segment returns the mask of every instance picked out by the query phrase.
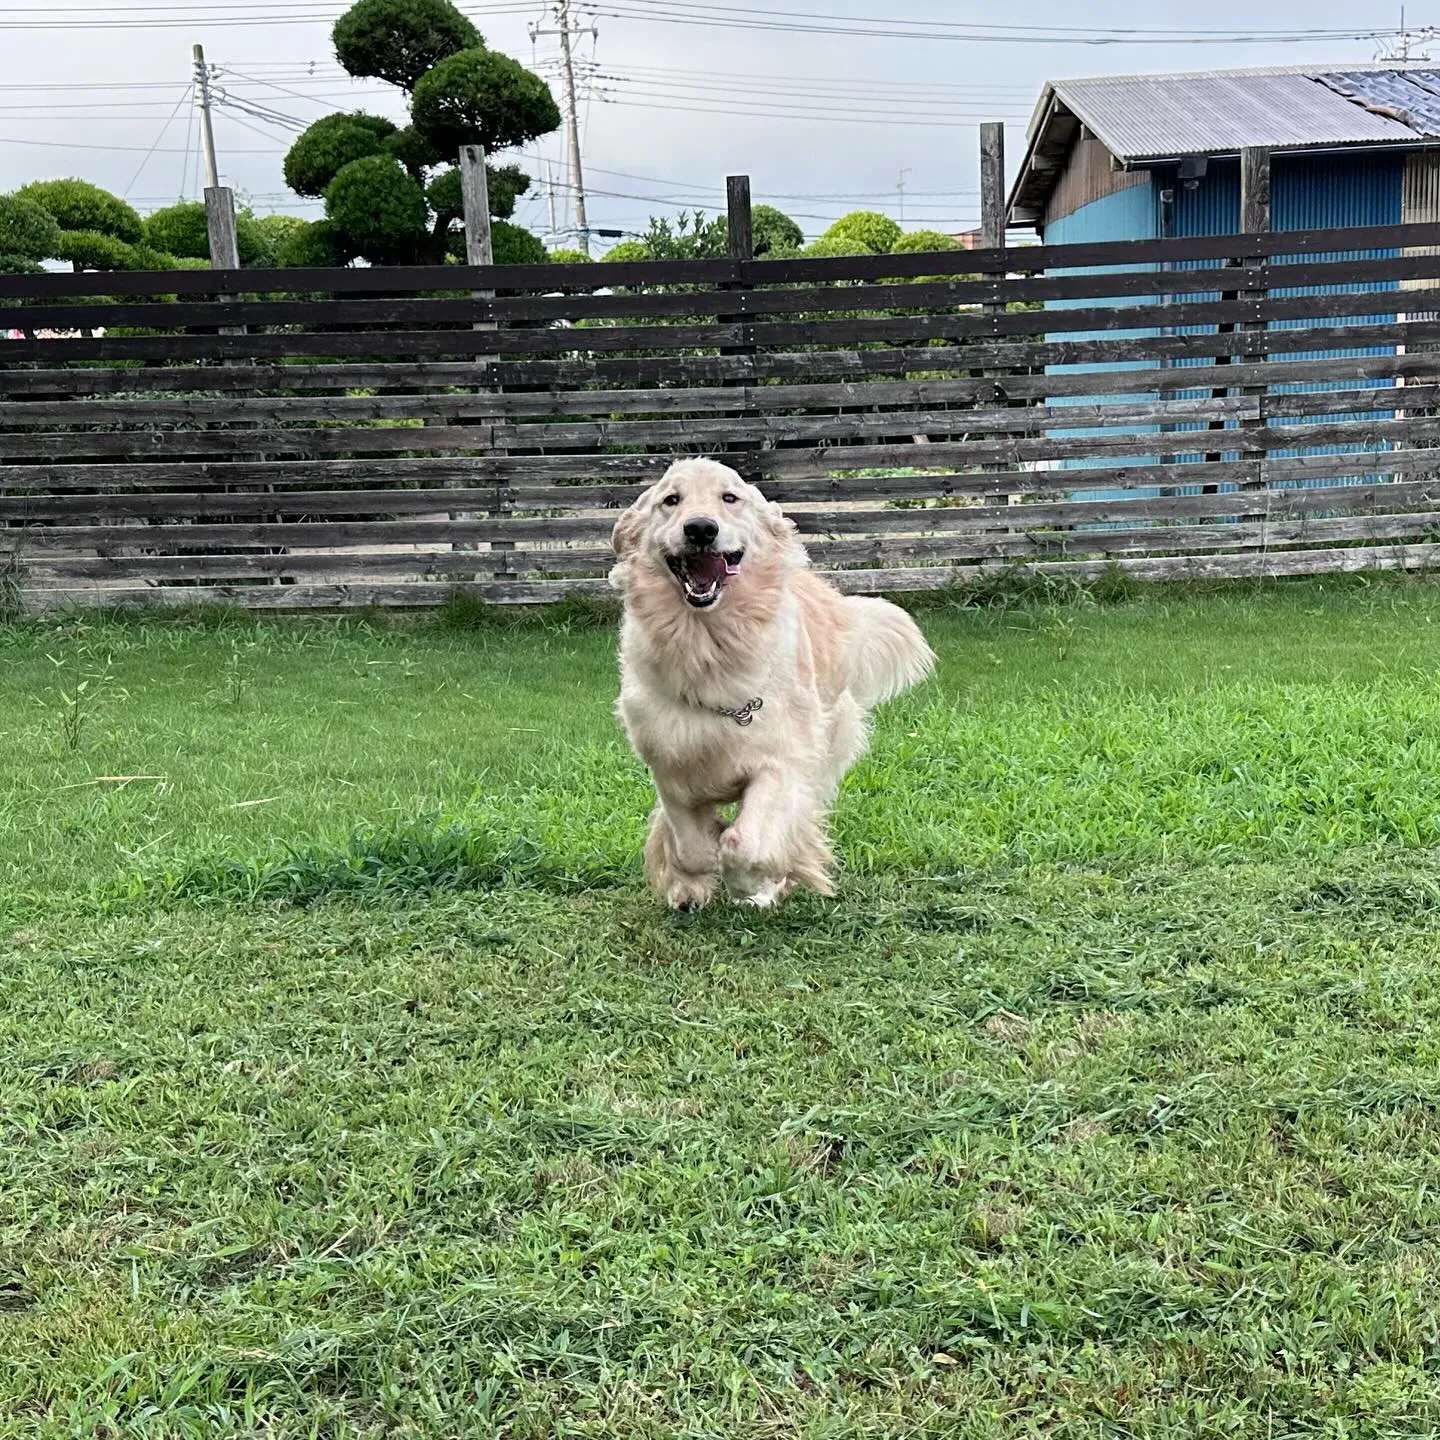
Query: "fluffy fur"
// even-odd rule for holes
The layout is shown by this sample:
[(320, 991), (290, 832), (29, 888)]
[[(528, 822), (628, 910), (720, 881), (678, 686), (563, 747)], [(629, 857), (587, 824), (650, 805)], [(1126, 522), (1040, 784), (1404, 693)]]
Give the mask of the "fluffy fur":
[[(935, 659), (914, 621), (900, 608), (879, 599), (843, 596), (811, 571), (791, 520), (730, 468), (705, 459), (679, 461), (620, 517), (612, 535), (618, 559), (610, 580), (624, 595), (618, 712), (636, 752), (650, 768), (657, 794), (645, 851), (646, 878), (672, 908), (704, 906), (722, 882), (735, 899), (768, 906), (798, 884), (833, 895), (826, 816), (843, 776), (866, 747), (868, 710), (924, 679)], [(764, 703), (743, 726), (731, 715), (758, 698)], [(726, 823), (719, 810), (737, 805), (735, 820)]]

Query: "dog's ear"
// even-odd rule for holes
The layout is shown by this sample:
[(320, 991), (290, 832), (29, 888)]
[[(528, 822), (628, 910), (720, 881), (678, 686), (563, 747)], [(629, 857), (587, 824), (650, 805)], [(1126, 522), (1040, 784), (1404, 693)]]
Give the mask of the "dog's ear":
[(797, 543), (798, 529), (794, 521), (787, 517), (778, 505), (772, 502), (766, 502), (763, 509), (764, 523), (772, 537), (784, 544)]
[(613, 528), (611, 538), (612, 547), (618, 557), (625, 560), (639, 542), (642, 526), (641, 506), (643, 495), (621, 514)]

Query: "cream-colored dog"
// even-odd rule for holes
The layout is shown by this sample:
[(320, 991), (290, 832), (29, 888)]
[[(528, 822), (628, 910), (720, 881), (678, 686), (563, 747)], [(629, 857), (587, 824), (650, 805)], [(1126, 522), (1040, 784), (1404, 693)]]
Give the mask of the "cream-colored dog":
[[(645, 849), (646, 878), (673, 908), (708, 903), (720, 878), (735, 898), (769, 906), (798, 884), (833, 895), (825, 818), (843, 775), (865, 749), (867, 711), (924, 678), (935, 659), (914, 621), (900, 608), (876, 598), (845, 597), (810, 571), (793, 523), (757, 489), (725, 465), (700, 459), (677, 462), (621, 516), (612, 533), (618, 559), (610, 580), (624, 594), (619, 711), (632, 745), (651, 770), (658, 796)], [(735, 819), (727, 824), (718, 810), (736, 804)]]

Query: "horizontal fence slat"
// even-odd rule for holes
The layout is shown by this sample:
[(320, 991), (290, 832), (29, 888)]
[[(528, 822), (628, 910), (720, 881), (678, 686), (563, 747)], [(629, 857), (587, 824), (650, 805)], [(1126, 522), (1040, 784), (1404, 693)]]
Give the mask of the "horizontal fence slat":
[[(876, 322), (868, 332), (846, 321), (841, 334), (822, 337), (814, 327), (806, 327), (794, 343), (814, 345), (814, 350), (753, 356), (707, 355), (626, 355), (607, 358), (592, 352), (629, 346), (618, 330), (541, 332), (542, 348), (563, 349), (552, 336), (571, 337), (572, 354), (557, 359), (499, 360), (486, 369), (490, 384), (585, 383), (588, 378), (679, 384), (695, 380), (909, 373), (955, 369), (1041, 369), (1053, 365), (1161, 362), (1234, 355), (1239, 341), (1234, 333), (1159, 334), (1097, 339), (947, 342), (942, 332), (934, 345), (902, 345), (881, 332), (885, 325), (915, 329), (907, 322)], [(495, 331), (353, 334), (338, 336), (186, 336), (107, 340), (11, 341), (5, 353), (26, 350), (16, 361), (170, 360), (178, 358), (246, 360), (263, 353), (300, 359), (370, 352), (402, 355), (424, 353), (487, 355), (496, 347)], [(1425, 319), (1366, 325), (1338, 325), (1268, 330), (1244, 335), (1245, 354), (1300, 354), (1324, 350), (1434, 343), (1440, 322)], [(755, 344), (752, 326), (739, 325), (707, 329), (716, 345)], [(970, 326), (972, 316), (938, 317), (931, 333)], [(1048, 329), (1050, 317), (1069, 313), (1047, 310), (1043, 328), (1024, 317), (991, 316), (988, 325), (1022, 318), (1031, 330)], [(875, 344), (875, 351), (825, 349), (823, 344), (844, 344)], [(1118, 324), (1098, 325), (1092, 316), (1091, 327), (1116, 332)], [(1133, 313), (1125, 313), (1124, 330), (1132, 329)]]
[(219, 301), (46, 303), (16, 306), (2, 312), (7, 325), (20, 330), (111, 327), (214, 328), (228, 325), (334, 327), (366, 325), (428, 326), (485, 323), (533, 325), (540, 322), (733, 316), (748, 317), (863, 310), (902, 310), (1086, 301), (1112, 304), (1115, 300), (1239, 291), (1277, 291), (1330, 286), (1383, 286), (1440, 276), (1440, 255), (1412, 253), (1365, 259), (1347, 258), (1290, 265), (1250, 265), (1237, 269), (1165, 270), (940, 280), (739, 290), (627, 291), (605, 294), (478, 296), (462, 292), (430, 298), (284, 299), (245, 296)]
[[(1059, 334), (1104, 328), (1132, 331), (1161, 326), (1179, 328), (1392, 314), (1400, 310), (1403, 291), (1367, 290), (1340, 294), (1311, 294), (1280, 298), (1233, 298), (1169, 304), (1052, 310), (934, 313), (795, 320), (499, 329), (374, 330), (264, 334), (193, 334), (5, 341), (16, 362), (62, 359), (243, 358), (288, 355), (508, 355), (722, 348), (884, 344)], [(231, 318), (242, 324), (241, 306)]]
[[(467, 426), (412, 423), (391, 428), (342, 424), (324, 428), (79, 431), (0, 433), (0, 459), (210, 455), (302, 454), (320, 457), (425, 451), (483, 452), (493, 449), (570, 449), (666, 447), (676, 453), (767, 444), (909, 436), (942, 437), (971, 433), (1133, 430), (1217, 420), (1295, 419), (1434, 408), (1440, 399), (1440, 386), (1432, 385), (1343, 390), (1269, 396), (1243, 395), (1083, 405), (996, 409), (855, 409), (839, 415), (737, 416), (709, 419), (566, 422), (548, 419), (527, 424), (477, 423)], [(1308, 425), (1296, 424), (1292, 446), (1334, 443), (1310, 437)], [(1086, 449), (1097, 452), (1106, 448), (1095, 433)]]
[[(1435, 384), (1440, 377), (1440, 357), (1421, 353), (1350, 356), (1288, 361), (1280, 372), (1271, 364), (1184, 367), (1146, 373), (1139, 383), (1131, 370), (990, 377), (849, 380), (812, 384), (774, 384), (676, 388), (602, 389), (404, 394), (391, 390), (371, 395), (318, 394), (239, 396), (140, 395), (121, 399), (94, 399), (91, 390), (79, 387), (72, 398), (0, 401), (0, 425), (151, 424), (161, 421), (210, 424), (423, 418), (452, 420), (533, 417), (733, 412), (767, 413), (790, 410), (990, 403), (999, 398), (1036, 401), (1065, 397), (1103, 401), (1106, 397), (1258, 385), (1345, 385), (1358, 380)], [(1412, 395), (1387, 395), (1390, 385), (1376, 385), (1377, 409), (1393, 398), (1419, 407)], [(88, 379), (86, 371), (63, 371), (59, 375)], [(473, 385), (477, 372), (467, 366), (464, 377)], [(124, 371), (119, 374), (141, 376), (162, 372)]]
[[(1005, 560), (957, 567), (942, 566), (832, 572), (830, 579), (842, 592), (864, 594), (911, 593), (952, 589), (984, 582), (996, 575), (1032, 573), (1081, 582), (1098, 579), (1112, 569), (1142, 581), (1257, 579), (1313, 574), (1424, 570), (1440, 565), (1440, 544), (1427, 543), (1254, 553), (1189, 555), (1023, 564)], [(465, 584), (426, 582), (398, 585), (349, 584), (301, 586), (127, 587), (38, 590), (23, 595), (33, 613), (61, 613), (78, 605), (189, 608), (204, 605), (228, 605), (256, 609), (343, 610), (358, 607), (432, 607), (455, 595), (466, 594), (493, 603), (545, 603), (569, 596), (611, 596), (607, 581), (598, 578), (563, 581), (493, 581)]]
[(1028, 273), (1099, 266), (1136, 267), (1168, 262), (1235, 261), (1283, 255), (1307, 256), (1440, 246), (1440, 224), (1411, 224), (1095, 243), (952, 252), (745, 261), (721, 260), (606, 262), (597, 265), (467, 266), (134, 272), (0, 276), (0, 299), (167, 295), (238, 295), (260, 293), (399, 294), (438, 290), (546, 291), (637, 285), (753, 286), (895, 279), (929, 275)]
[[(0, 552), (17, 555), (97, 549), (108, 552), (137, 549), (258, 546), (353, 547), (413, 544), (574, 541), (606, 540), (616, 517), (612, 512), (538, 518), (510, 515), (452, 521), (437, 507), (457, 492), (421, 492), (415, 509), (402, 512), (430, 519), (329, 521), (299, 519), (238, 523), (228, 518), (205, 523), (167, 505), (161, 514), (138, 514), (125, 506), (107, 506), (104, 512), (132, 524), (40, 524), (43, 518), (65, 518), (68, 510), (0, 531)], [(1433, 510), (1440, 502), (1440, 480), (1301, 489), (1233, 491), (1217, 494), (1023, 504), (793, 511), (791, 516), (806, 539), (852, 535), (981, 532), (989, 530), (1071, 533), (1063, 527), (1160, 520), (1189, 521), (1257, 512), (1280, 524), (1322, 512), (1393, 514), (1412, 509)], [(238, 510), (204, 510), (201, 514), (274, 513), (293, 515), (336, 513), (332, 510), (291, 510), (283, 497), (248, 497), (254, 505)], [(178, 523), (142, 523), (179, 513)], [(181, 508), (190, 497), (158, 497)], [(461, 492), (459, 503), (474, 503)]]
[[(1023, 374), (1058, 366), (1187, 362), (1183, 384), (1196, 384), (1188, 365), (1205, 357), (1230, 356), (1239, 342), (1234, 335), (1195, 334), (1037, 342), (983, 342), (955, 345), (763, 353), (755, 355), (587, 356), (556, 359), (498, 360), (484, 364), (486, 383), (509, 387), (615, 385), (672, 386), (713, 383), (861, 379), (899, 375), (915, 376), (995, 369), (1022, 372), (1009, 383), (1038, 383), (1039, 376)], [(474, 385), (480, 372), (475, 361), (414, 361), (326, 364), (311, 359), (292, 364), (104, 369), (25, 370), (0, 368), (0, 393), (52, 393), (59, 377), (73, 377), (77, 393), (114, 393), (132, 384), (137, 388), (186, 388), (198, 376), (208, 389), (249, 390), (270, 388), (308, 391), (366, 385), (386, 387), (446, 383)], [(1404, 346), (1407, 350), (1440, 344), (1440, 319), (1413, 319), (1393, 323), (1249, 332), (1244, 338), (1246, 352), (1274, 356), (1301, 356), (1325, 351)], [(1102, 386), (1130, 372), (1091, 373), (1077, 379)], [(1398, 366), (1431, 365), (1418, 354), (1388, 357)], [(1064, 383), (1064, 374), (1044, 378)], [(1156, 383), (1165, 384), (1165, 370)]]
[[(960, 532), (936, 535), (812, 541), (807, 547), (816, 567), (825, 572), (840, 566), (878, 567), (959, 559), (1054, 559), (1083, 555), (1123, 555), (1180, 549), (1188, 552), (1322, 544), (1349, 541), (1440, 536), (1440, 510), (1399, 515), (1366, 515), (1319, 519), (1055, 532), (1029, 531), (983, 534)], [(57, 557), (42, 554), (23, 566), (24, 582), (84, 579), (145, 579), (154, 583), (252, 576), (283, 577), (465, 576), (502, 570), (563, 575), (605, 575), (615, 558), (609, 548), (535, 548), (494, 551), (327, 552)]]
[[(97, 399), (83, 391), (69, 398), (0, 401), (0, 426), (155, 424), (162, 421), (195, 424), (251, 424), (324, 420), (350, 421), (421, 418), (446, 420), (609, 415), (747, 412), (754, 414), (817, 409), (985, 404), (1003, 395), (1013, 400), (1131, 396), (1138, 390), (1132, 371), (952, 379), (940, 378), (706, 387), (509, 392), (456, 391), (446, 394), (195, 396), (144, 395), (125, 399)], [(1432, 386), (1440, 372), (1440, 358), (1417, 355), (1380, 355), (1288, 362), (1280, 380), (1269, 365), (1212, 366), (1160, 371), (1144, 377), (1143, 389), (1154, 392), (1274, 383), (1286, 385), (1328, 383), (1339, 386), (1356, 380), (1393, 381), (1421, 377)]]

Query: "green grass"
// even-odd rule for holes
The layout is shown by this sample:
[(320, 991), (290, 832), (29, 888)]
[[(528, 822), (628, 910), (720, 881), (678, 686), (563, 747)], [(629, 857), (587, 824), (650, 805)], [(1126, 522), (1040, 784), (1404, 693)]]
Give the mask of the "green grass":
[(637, 878), (648, 785), (612, 720), (613, 637), (582, 611), (545, 620), (453, 614), (449, 625), (67, 622), (0, 629), (0, 1436), (391, 1437), (1406, 1437), (1440, 1432), (1440, 587), (1398, 580), (1153, 596), (1129, 603), (928, 610), (921, 617), (942, 659), (936, 681), (885, 710), (836, 813), (840, 898), (799, 897), (775, 913), (662, 914)]

